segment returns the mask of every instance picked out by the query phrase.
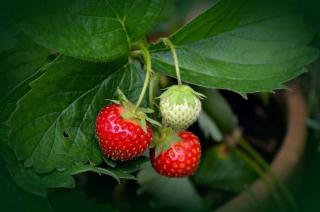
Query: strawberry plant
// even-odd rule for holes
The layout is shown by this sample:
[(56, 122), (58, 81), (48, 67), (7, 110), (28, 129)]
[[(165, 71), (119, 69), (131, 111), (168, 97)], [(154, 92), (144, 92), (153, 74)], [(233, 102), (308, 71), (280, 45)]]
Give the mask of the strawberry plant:
[[(18, 187), (28, 193), (45, 197), (55, 188), (76, 188), (77, 177), (90, 173), (109, 176), (108, 180), (120, 182), (137, 179), (143, 189), (148, 175), (162, 182), (186, 188), (191, 194), (185, 198), (196, 200), (196, 209), (201, 208), (201, 201), (192, 186), (190, 179), (166, 179), (170, 177), (186, 177), (195, 174), (195, 184), (226, 188), (229, 182), (233, 190), (240, 191), (242, 187), (234, 178), (230, 177), (220, 185), (215, 186), (221, 176), (209, 180), (207, 168), (218, 167), (220, 163), (209, 163), (210, 155), (202, 158), (206, 161), (201, 165), (201, 152), (212, 151), (204, 145), (203, 132), (187, 131), (200, 117), (199, 126), (204, 129), (204, 135), (215, 140), (226, 140), (225, 134), (232, 135), (232, 139), (243, 139), (238, 135), (236, 118), (222, 96), (211, 89), (229, 90), (246, 98), (248, 94), (286, 89), (286, 83), (306, 71), (306, 67), (319, 57), (319, 51), (312, 43), (316, 32), (293, 7), (269, 4), (248, 0), (220, 0), (183, 26), (165, 36), (157, 36), (157, 31), (171, 2), (163, 0), (85, 0), (19, 2), (19, 7), (10, 1), (2, 7), (4, 20), (0, 25), (1, 30), (0, 65), (0, 153), (1, 163)], [(240, 173), (241, 182), (249, 183), (257, 177), (250, 169), (248, 178)], [(163, 77), (172, 79), (164, 90), (159, 88)], [(242, 153), (232, 149), (231, 153), (238, 152), (241, 156), (229, 156), (225, 158), (245, 158)], [(237, 166), (234, 161), (228, 159), (224, 166)], [(158, 176), (151, 168), (150, 164), (159, 174), (167, 177)], [(201, 169), (197, 176), (198, 165)], [(218, 172), (225, 169), (219, 167)]]

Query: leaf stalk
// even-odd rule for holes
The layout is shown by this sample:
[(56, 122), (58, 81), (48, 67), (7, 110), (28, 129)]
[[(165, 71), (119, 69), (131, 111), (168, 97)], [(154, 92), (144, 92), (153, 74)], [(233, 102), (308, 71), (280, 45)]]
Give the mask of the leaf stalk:
[(141, 50), (142, 55), (144, 60), (145, 66), (146, 76), (144, 82), (143, 87), (138, 100), (136, 104), (135, 108), (138, 108), (142, 102), (146, 92), (151, 76), (151, 71), (152, 73), (151, 66), (152, 68), (151, 62), (151, 58), (150, 54), (148, 50), (143, 44), (139, 44), (139, 47)]
[(170, 48), (172, 54), (175, 67), (176, 74), (178, 83), (178, 85), (182, 85), (182, 81), (181, 80), (179, 64), (177, 55), (175, 47), (173, 43), (167, 38), (162, 38), (162, 40), (166, 46)]

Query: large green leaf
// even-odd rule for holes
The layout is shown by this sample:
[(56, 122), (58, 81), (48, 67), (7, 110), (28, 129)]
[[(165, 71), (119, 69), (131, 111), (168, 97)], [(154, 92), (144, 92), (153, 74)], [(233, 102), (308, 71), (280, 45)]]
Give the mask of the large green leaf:
[(106, 212), (117, 211), (109, 205), (108, 205), (104, 203), (100, 203), (95, 200), (88, 197), (83, 193), (78, 191), (73, 190), (71, 191), (60, 191), (55, 193), (49, 198), (50, 204), (54, 211), (65, 212), (77, 211), (78, 212), (88, 212), (86, 211), (95, 212), (102, 212), (102, 211)]
[(24, 24), (25, 31), (33, 37), (37, 43), (56, 50), (67, 55), (91, 61), (106, 61), (127, 55), (131, 41), (135, 41), (141, 38), (144, 34), (153, 24), (156, 20), (163, 6), (163, 0), (153, 0), (149, 1), (137, 0), (97, 0), (93, 1), (81, 0), (73, 0), (71, 1), (53, 1), (55, 2), (46, 1), (39, 3), (38, 10), (32, 9), (32, 13)]
[(129, 37), (131, 42), (136, 41), (144, 37), (145, 33), (148, 32), (153, 25), (157, 20), (165, 4), (165, 0), (151, 0), (147, 1), (143, 0), (125, 0), (125, 7), (121, 8), (121, 5), (118, 0), (108, 1), (112, 3), (119, 13), (119, 16), (124, 20), (124, 24)]
[(230, 0), (220, 0), (210, 9), (206, 11), (201, 15), (197, 17), (192, 21), (172, 35), (170, 39), (176, 44), (178, 45), (190, 43), (206, 38), (216, 35), (229, 30), (233, 29), (239, 25), (244, 12), (249, 10), (249, 4), (244, 4), (246, 0), (240, 0), (236, 1)]
[(169, 208), (173, 210), (192, 211), (199, 211), (203, 210), (202, 200), (200, 196), (195, 189), (190, 180), (191, 179), (185, 178), (175, 179), (162, 176), (156, 173), (149, 163), (145, 163), (143, 168), (138, 174), (137, 179), (140, 186), (139, 193), (144, 193), (145, 192), (151, 196), (151, 202), (154, 207), (163, 208)]
[(213, 89), (201, 88), (196, 89), (207, 97), (203, 102), (202, 107), (205, 112), (212, 118), (220, 130), (225, 134), (233, 134), (234, 131), (238, 125), (238, 121), (236, 116), (233, 112), (230, 106), (224, 97), (217, 91)]
[[(0, 100), (0, 105), (5, 106), (6, 101), (13, 95), (15, 95), (18, 87), (26, 81), (28, 81), (30, 77), (34, 76), (38, 72), (40, 67), (48, 61), (49, 51), (37, 45), (33, 42), (27, 37), (23, 35), (19, 35), (11, 39), (15, 41), (15, 45), (11, 48), (0, 53), (0, 91), (1, 95)], [(5, 117), (1, 117), (0, 120), (6, 119)], [(2, 108), (2, 115), (4, 112), (4, 108)]]
[(102, 156), (97, 144), (94, 133), (94, 126), (95, 118), (99, 110), (109, 102), (105, 99), (111, 99), (115, 98), (115, 94), (118, 87), (132, 100), (136, 99), (142, 86), (144, 73), (139, 68), (137, 64), (129, 63), (121, 65), (115, 63), (101, 64), (93, 64), (67, 58), (63, 58), (50, 67), (44, 74), (30, 84), (32, 89), (18, 102), (18, 106), (10, 121), (11, 133), (10, 132), (9, 142), (19, 159), (25, 161), (24, 165), (27, 167), (33, 167), (37, 172), (42, 173), (50, 172), (56, 169), (61, 170), (72, 166), (76, 163), (83, 163), (100, 164), (102, 161)]
[(15, 212), (22, 211), (45, 212), (50, 212), (57, 211), (61, 212), (80, 211), (92, 211), (96, 212), (105, 211), (114, 211), (109, 205), (98, 203), (93, 199), (90, 199), (84, 195), (86, 194), (73, 190), (61, 190), (57, 192), (52, 193), (48, 198), (40, 197), (29, 194), (25, 192), (16, 186), (13, 182), (1, 159), (0, 160), (0, 166), (1, 170), (0, 175), (0, 199), (1, 211), (11, 211)]
[(18, 27), (14, 24), (9, 22), (10, 23), (6, 23), (0, 22), (0, 31), (1, 29), (0, 38), (0, 52), (7, 50), (15, 46), (16, 42), (16, 40), (14, 37), (18, 32), (19, 31)]
[(78, 174), (85, 172), (94, 172), (101, 175), (101, 174), (108, 175), (114, 178), (120, 183), (120, 179), (135, 179), (132, 175), (120, 170), (100, 168), (92, 165), (80, 164), (61, 171), (56, 170), (47, 174), (42, 174), (40, 175), (34, 172), (33, 168), (27, 168), (23, 166), (23, 163), (17, 159), (14, 153), (6, 143), (0, 143), (0, 154), (3, 159), (6, 167), (12, 178), (19, 187), (24, 190), (30, 193), (41, 196), (46, 196), (48, 188), (75, 188), (75, 182), (72, 176)]
[[(287, 13), (271, 12), (260, 6), (256, 6), (249, 5), (247, 1), (240, 2), (236, 1), (223, 0), (190, 23), (184, 28), (176, 33), (170, 38), (176, 46), (181, 70), (182, 79), (191, 83), (207, 87), (226, 89), (243, 94), (261, 91), (270, 91), (277, 89), (284, 88), (283, 83), (299, 75), (304, 71), (303, 67), (316, 59), (320, 53), (317, 50), (306, 46), (312, 39), (314, 34), (312, 29), (303, 22), (302, 18), (298, 15)], [(153, 59), (153, 66), (155, 70), (173, 76), (175, 75), (171, 53), (158, 44), (152, 48), (154, 52), (152, 55)]]
[(15, 37), (21, 30), (20, 25), (19, 27), (19, 22), (17, 19), (18, 13), (19, 15), (21, 11), (19, 5), (16, 1), (6, 0), (4, 0), (0, 2), (0, 12), (1, 16), (0, 23), (0, 52), (7, 50), (14, 47), (15, 46), (17, 41)]
[[(25, 56), (25, 54), (17, 54), (15, 58), (17, 62), (23, 64), (17, 69), (15, 68), (9, 69), (18, 76), (25, 73), (15, 72), (18, 70), (31, 70), (31, 66), (39, 71), (30, 72), (30, 76), (25, 75), (25, 79), (16, 77), (16, 81), (12, 81), (7, 85), (9, 86), (15, 83), (19, 85), (14, 87), (2, 102), (0, 106), (1, 110), (0, 115), (1, 120), (0, 129), (0, 155), (3, 159), (4, 164), (12, 178), (19, 187), (31, 193), (45, 197), (47, 188), (64, 187), (69, 188), (75, 186), (75, 182), (69, 173), (56, 171), (46, 175), (39, 176), (31, 169), (25, 168), (21, 162), (17, 158), (15, 154), (9, 146), (7, 142), (10, 128), (6, 122), (9, 117), (14, 110), (16, 102), (31, 88), (27, 84), (37, 76), (41, 75), (41, 70), (37, 66), (33, 66), (36, 59), (43, 60), (43, 57), (35, 58), (29, 63), (30, 58)], [(29, 50), (31, 55), (35, 51), (40, 50), (35, 47), (31, 50)], [(2, 57), (3, 61), (7, 59), (6, 57)], [(27, 40), (24, 44), (28, 46)], [(26, 69), (22, 69), (23, 66)]]
[(27, 193), (17, 187), (11, 179), (11, 178), (3, 163), (0, 157), (0, 166), (1, 170), (0, 175), (0, 188), (1, 186), (0, 195), (0, 199), (1, 211), (23, 211), (46, 212), (53, 212), (53, 211), (47, 199), (42, 197), (38, 197)]
[(208, 115), (203, 109), (200, 113), (197, 121), (200, 128), (204, 134), (204, 135), (207, 139), (209, 138), (214, 140), (215, 141), (222, 141), (223, 136), (221, 131), (219, 129), (213, 118)]
[[(40, 177), (36, 175), (33, 171), (25, 169), (22, 163), (18, 161), (14, 153), (10, 148), (7, 143), (9, 131), (9, 128), (7, 124), (7, 120), (15, 108), (16, 103), (30, 88), (27, 84), (41, 74), (40, 67), (46, 62), (48, 55), (48, 51), (35, 44), (28, 38), (22, 35), (20, 35), (11, 39), (16, 41), (14, 46), (8, 50), (2, 52), (0, 56), (1, 88), (0, 115), (0, 141), (1, 139), (0, 148), (0, 155), (3, 159), (4, 164), (7, 168), (15, 183), (25, 190), (32, 192), (39, 195), (45, 195), (45, 186), (41, 181)], [(66, 179), (65, 182), (69, 182)]]
[(29, 168), (25, 168), (21, 162), (17, 159), (14, 153), (7, 144), (1, 142), (0, 147), (0, 153), (5, 163), (5, 165), (12, 178), (19, 187), (27, 192), (32, 193), (36, 195), (45, 196), (48, 188), (54, 188), (58, 187), (71, 188), (76, 186), (74, 180), (70, 174), (66, 172), (55, 171), (47, 175), (43, 175), (39, 176), (33, 170)]
[(35, 44), (25, 36), (21, 35), (15, 37), (16, 43), (14, 47), (1, 53), (0, 63), (1, 69), (1, 85), (3, 85), (1, 90), (2, 98), (0, 102), (0, 155), (3, 159), (5, 165), (12, 178), (19, 187), (31, 193), (38, 195), (45, 196), (48, 188), (64, 187), (69, 188), (74, 187), (75, 183), (72, 175), (86, 171), (91, 171), (112, 176), (119, 181), (119, 178), (134, 178), (130, 174), (124, 173), (120, 170), (109, 170), (96, 167), (89, 165), (76, 165), (69, 169), (62, 171), (54, 171), (47, 174), (43, 174), (39, 175), (35, 173), (33, 169), (24, 167), (23, 162), (18, 160), (13, 150), (9, 147), (7, 143), (9, 131), (10, 129), (8, 125), (7, 120), (15, 109), (16, 107), (16, 102), (27, 93), (30, 89), (29, 83), (41, 75), (47, 67), (54, 64), (56, 60), (52, 61), (48, 60), (48, 50), (42, 48)]

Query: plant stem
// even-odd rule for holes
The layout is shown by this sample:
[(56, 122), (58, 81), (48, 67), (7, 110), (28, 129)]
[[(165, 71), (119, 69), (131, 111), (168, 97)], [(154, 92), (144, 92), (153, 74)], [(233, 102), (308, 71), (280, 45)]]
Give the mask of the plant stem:
[(253, 160), (244, 152), (240, 149), (236, 149), (235, 147), (232, 147), (237, 155), (249, 166), (258, 174), (262, 181), (266, 186), (268, 190), (274, 198), (279, 207), (279, 208), (283, 209), (280, 211), (284, 211), (285, 207), (286, 206), (282, 203), (280, 195), (275, 191), (274, 193), (273, 190), (272, 179), (270, 183), (269, 180), (265, 174), (264, 170)]
[(142, 102), (144, 97), (150, 80), (151, 71), (151, 57), (149, 52), (147, 48), (142, 44), (140, 44), (139, 47), (141, 50), (142, 54), (145, 64), (146, 75), (142, 90), (141, 92), (138, 100), (135, 107), (138, 108)]
[(257, 163), (258, 164), (267, 172), (270, 174), (271, 178), (278, 186), (280, 190), (288, 201), (293, 211), (297, 211), (297, 207), (293, 197), (281, 180), (276, 175), (271, 169), (267, 162), (246, 142), (243, 138), (240, 138), (238, 143)]
[(153, 103), (154, 96), (153, 98), (154, 90), (154, 85), (155, 77), (154, 75), (152, 76), (151, 77), (149, 88), (149, 98), (148, 96), (149, 103), (149, 107), (152, 109), (154, 109), (154, 101)]
[(167, 47), (169, 47), (172, 53), (173, 58), (176, 72), (178, 83), (178, 85), (182, 85), (182, 81), (181, 80), (179, 64), (177, 56), (175, 47), (171, 41), (167, 38), (162, 38), (162, 40)]

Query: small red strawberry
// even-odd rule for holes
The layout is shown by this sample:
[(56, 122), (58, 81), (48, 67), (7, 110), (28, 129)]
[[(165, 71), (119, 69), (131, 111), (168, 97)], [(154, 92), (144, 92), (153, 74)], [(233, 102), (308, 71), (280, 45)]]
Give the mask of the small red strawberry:
[[(176, 141), (163, 151), (161, 153), (157, 153), (157, 148), (156, 150), (152, 149), (150, 156), (152, 165), (157, 172), (161, 175), (171, 177), (186, 177), (191, 175), (195, 173), (198, 167), (200, 161), (201, 153), (201, 148), (199, 140), (197, 136), (192, 133), (188, 131), (184, 131), (178, 134), (181, 141)], [(159, 142), (165, 142), (172, 139), (172, 132), (174, 131), (169, 132), (166, 136), (167, 138), (160, 137)], [(169, 136), (171, 139), (168, 139)]]
[[(150, 126), (144, 122), (144, 126), (142, 126), (139, 119), (135, 119), (132, 111), (137, 111), (136, 109), (130, 109), (130, 105), (126, 104), (125, 106), (118, 104), (111, 104), (100, 111), (97, 117), (96, 122), (96, 134), (98, 138), (102, 151), (105, 156), (114, 160), (119, 160), (123, 161), (132, 159), (139, 156), (146, 151), (152, 139), (152, 131)], [(144, 113), (138, 110), (137, 114), (143, 117)]]

